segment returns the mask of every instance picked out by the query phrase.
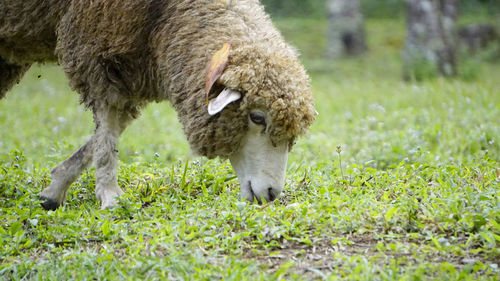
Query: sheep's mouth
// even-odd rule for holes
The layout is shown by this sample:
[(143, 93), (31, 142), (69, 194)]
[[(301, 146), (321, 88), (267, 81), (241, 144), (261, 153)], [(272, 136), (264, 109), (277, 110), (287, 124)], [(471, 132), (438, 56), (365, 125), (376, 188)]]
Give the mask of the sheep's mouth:
[(255, 194), (252, 187), (251, 181), (248, 181), (248, 186), (251, 196), (252, 197), (248, 199), (252, 202), (255, 200), (257, 200), (258, 203), (261, 204), (261, 201)]
[(269, 187), (268, 189), (269, 201), (274, 201), (277, 197), (274, 193), (272, 189), (272, 187)]

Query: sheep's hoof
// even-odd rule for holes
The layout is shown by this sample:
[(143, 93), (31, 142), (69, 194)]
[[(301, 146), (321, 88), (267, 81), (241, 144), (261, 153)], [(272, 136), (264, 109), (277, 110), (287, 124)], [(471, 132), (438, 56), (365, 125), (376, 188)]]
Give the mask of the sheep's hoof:
[(52, 199), (48, 198), (44, 196), (40, 196), (40, 198), (43, 202), (42, 201), (41, 206), (46, 210), (56, 210), (60, 205), (58, 202)]
[(101, 202), (101, 209), (113, 209), (113, 208), (116, 204), (118, 200), (118, 197), (124, 194), (124, 192), (117, 186), (119, 185), (111, 185), (105, 188), (101, 187), (97, 187), (96, 190), (96, 195), (97, 199)]

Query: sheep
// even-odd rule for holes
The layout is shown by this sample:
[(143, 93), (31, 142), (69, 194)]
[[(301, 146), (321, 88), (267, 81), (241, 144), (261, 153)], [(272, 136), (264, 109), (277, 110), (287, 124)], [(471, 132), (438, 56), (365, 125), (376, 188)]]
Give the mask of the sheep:
[(500, 37), (493, 25), (484, 23), (475, 23), (460, 27), (457, 31), (459, 40), (459, 41), (463, 49), (464, 49), (471, 53), (474, 53), (482, 49), (487, 47), (488, 45), (497, 41)]
[(40, 194), (43, 208), (53, 210), (63, 204), (70, 186), (90, 164), (94, 163), (96, 180), (95, 193), (103, 208), (114, 207), (117, 199), (123, 192), (117, 183), (117, 146), (119, 136), (148, 103), (168, 100), (173, 104), (193, 152), (211, 158), (229, 159), (239, 180), (241, 198), (254, 202), (271, 201), (279, 196), (284, 186), (287, 157), (297, 137), (306, 133), (316, 116), (309, 78), (299, 60), (296, 50), (287, 44), (274, 26), (258, 0), (113, 0), (70, 1), (3, 0), (0, 7), (0, 98), (22, 77), (25, 71), (35, 62), (57, 62), (63, 69), (73, 90), (79, 94), (81, 103), (93, 112), (95, 131), (91, 139), (69, 158), (51, 170), (52, 182)]

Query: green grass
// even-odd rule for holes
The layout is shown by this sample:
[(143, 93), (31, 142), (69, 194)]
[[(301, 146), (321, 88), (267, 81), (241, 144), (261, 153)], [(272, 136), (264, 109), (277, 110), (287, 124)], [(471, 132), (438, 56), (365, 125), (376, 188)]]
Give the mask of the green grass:
[(78, 96), (70, 91), (61, 70), (54, 65), (35, 66), (0, 104), (0, 280), (159, 279), (292, 280), (301, 279), (384, 280), (498, 280), (500, 276), (500, 124), (500, 65), (486, 62), (478, 63), (476, 79), (434, 79), (416, 84), (402, 82), (399, 53), (404, 37), (403, 21), (373, 20), (368, 22), (370, 52), (361, 58), (323, 61), (325, 22), (318, 20), (282, 20), (277, 23), (287, 38), (297, 46), (312, 77), (319, 116), (308, 136), (300, 139), (290, 156), (285, 190), (281, 199), (263, 207), (239, 201), (238, 183), (228, 162), (192, 156), (172, 107), (166, 103), (151, 105), (120, 139), (120, 185), (126, 192), (118, 208), (102, 211), (95, 199), (93, 169), (89, 170), (73, 185), (63, 208), (48, 212), (41, 209), (37, 195), (50, 181), (49, 170), (77, 149), (93, 132), (91, 114), (78, 105)]

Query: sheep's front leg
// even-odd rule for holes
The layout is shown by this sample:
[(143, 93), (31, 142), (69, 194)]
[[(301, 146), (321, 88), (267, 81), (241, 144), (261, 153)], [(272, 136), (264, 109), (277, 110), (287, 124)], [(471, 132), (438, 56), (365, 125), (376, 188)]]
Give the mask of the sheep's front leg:
[(101, 208), (104, 209), (113, 206), (118, 196), (125, 194), (118, 185), (117, 180), (118, 138), (130, 120), (126, 115), (113, 108), (105, 107), (94, 110), (94, 116), (96, 124), (96, 128), (94, 148), (94, 162), (96, 169), (96, 186), (95, 190), (97, 199), (101, 201)]
[(87, 168), (91, 162), (93, 153), (93, 139), (91, 139), (69, 158), (56, 167), (51, 171), (52, 183), (40, 194), (40, 198), (43, 200), (42, 207), (47, 210), (54, 210), (63, 204), (66, 198), (69, 187), (79, 176), (83, 170)]

